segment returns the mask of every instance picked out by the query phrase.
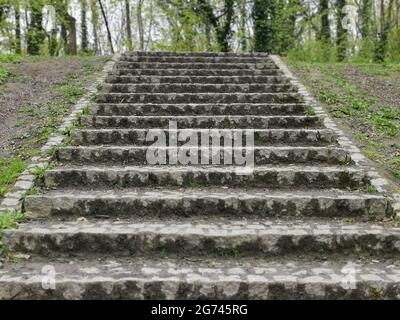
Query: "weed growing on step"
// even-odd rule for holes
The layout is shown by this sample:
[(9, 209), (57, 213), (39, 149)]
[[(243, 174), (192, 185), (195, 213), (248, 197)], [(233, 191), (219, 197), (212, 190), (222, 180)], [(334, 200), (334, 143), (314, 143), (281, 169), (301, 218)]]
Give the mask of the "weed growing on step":
[(37, 167), (33, 172), (33, 174), (36, 179), (36, 180), (40, 180), (44, 179), (45, 174), (47, 170), (49, 170), (54, 169), (55, 165), (52, 163), (47, 163), (43, 166)]
[(4, 254), (5, 249), (4, 245), (1, 241), (1, 239), (3, 235), (3, 231), (7, 229), (17, 228), (19, 224), (25, 221), (26, 221), (26, 216), (25, 214), (20, 212), (7, 211), (5, 212), (0, 214), (0, 255)]
[(15, 183), (20, 174), (25, 170), (27, 166), (26, 162), (21, 159), (17, 157), (9, 160), (4, 159), (0, 159), (0, 197), (4, 196), (8, 192), (11, 185)]
[(368, 294), (372, 299), (376, 300), (380, 300), (384, 298), (384, 296), (382, 290), (378, 288), (376, 288), (371, 285), (369, 285), (368, 288)]

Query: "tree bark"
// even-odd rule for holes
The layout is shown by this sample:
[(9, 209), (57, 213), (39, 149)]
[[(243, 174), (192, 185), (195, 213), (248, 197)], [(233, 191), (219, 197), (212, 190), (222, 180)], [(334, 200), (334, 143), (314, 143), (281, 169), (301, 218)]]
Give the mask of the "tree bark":
[(15, 30), (15, 40), (14, 49), (16, 54), (21, 54), (22, 50), (21, 41), (21, 32), (20, 13), (20, 5), (19, 1), (16, 1), (15, 8), (15, 23), (16, 21)]
[(143, 15), (143, 1), (145, 0), (138, 0), (137, 5), (136, 11), (137, 17), (138, 27), (139, 39), (140, 51), (144, 51), (144, 27), (142, 13)]
[(77, 55), (78, 51), (77, 47), (77, 43), (76, 24), (76, 20), (74, 17), (70, 16), (69, 17), (69, 30), (68, 34), (69, 44), (69, 51), (71, 55)]
[(128, 50), (131, 51), (133, 50), (132, 34), (131, 23), (130, 7), (130, 3), (129, 0), (125, 0), (126, 26), (127, 38), (127, 42)]
[(108, 39), (110, 50), (113, 55), (115, 53), (113, 45), (111, 33), (107, 17), (101, 0), (98, 0), (104, 21), (106, 26)]

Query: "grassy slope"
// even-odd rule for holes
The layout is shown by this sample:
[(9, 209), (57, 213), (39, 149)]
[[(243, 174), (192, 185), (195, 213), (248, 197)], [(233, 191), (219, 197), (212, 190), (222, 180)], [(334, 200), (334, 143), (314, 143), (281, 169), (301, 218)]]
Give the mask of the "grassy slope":
[(352, 64), (329, 64), (299, 63), (291, 61), (286, 61), (291, 69), (308, 88), (313, 95), (324, 105), (331, 116), (347, 131), (353, 134), (358, 145), (366, 156), (375, 161), (398, 183), (400, 182), (400, 72), (400, 65)]
[[(27, 105), (19, 110), (20, 118), (16, 126), (27, 127), (27, 132), (19, 140), (15, 147), (13, 153), (6, 157), (0, 157), (0, 202), (2, 197), (9, 190), (20, 174), (24, 171), (31, 156), (38, 155), (40, 147), (46, 142), (51, 134), (55, 131), (62, 121), (63, 117), (69, 112), (69, 108), (86, 92), (84, 88), (87, 82), (93, 79), (93, 74), (101, 69), (103, 60), (92, 57), (75, 57), (82, 61), (82, 69), (80, 74), (70, 74), (61, 83), (53, 85), (48, 89), (57, 93), (57, 99), (48, 101), (44, 101), (39, 105)], [(54, 58), (46, 57), (24, 58), (18, 56), (0, 54), (0, 85), (6, 83), (7, 78), (10, 74), (10, 63), (17, 63), (21, 61), (27, 61), (31, 63), (39, 63), (44, 60), (50, 60)], [(29, 126), (37, 123), (36, 129), (32, 130)], [(12, 74), (13, 78), (18, 80), (19, 74)], [(25, 81), (24, 77), (21, 77), (21, 81)]]

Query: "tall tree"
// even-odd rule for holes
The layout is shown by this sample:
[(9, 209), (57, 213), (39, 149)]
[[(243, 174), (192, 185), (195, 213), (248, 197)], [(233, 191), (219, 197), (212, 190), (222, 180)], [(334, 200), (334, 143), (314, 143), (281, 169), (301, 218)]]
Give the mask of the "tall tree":
[(15, 34), (14, 49), (16, 54), (21, 54), (22, 50), (21, 37), (21, 28), (20, 17), (21, 19), (20, 12), (20, 1), (18, 0), (16, 0), (14, 5), (15, 19)]
[(93, 39), (93, 50), (95, 54), (98, 54), (99, 52), (99, 46), (98, 31), (99, 17), (97, 5), (97, 1), (95, 0), (90, 0), (91, 16)]
[(144, 51), (144, 32), (143, 13), (143, 1), (145, 0), (138, 0), (137, 2), (136, 13), (138, 28), (139, 41), (140, 51)]
[(81, 0), (81, 51), (83, 52), (87, 52), (89, 47), (87, 21), (87, 0)]
[(103, 5), (102, 0), (98, 0), (98, 1), (102, 14), (106, 27), (107, 31), (108, 41), (111, 53), (113, 54), (115, 53), (112, 38), (111, 33), (107, 16)]
[(44, 4), (42, 0), (35, 0), (30, 2), (30, 13), (31, 11), (30, 22), (28, 27), (27, 36), (27, 50), (28, 54), (33, 55), (39, 55), (42, 44), (43, 45), (45, 38), (45, 33), (42, 27), (42, 23), (43, 19), (42, 11)]
[(254, 36), (254, 50), (257, 52), (274, 52), (276, 48), (275, 46), (278, 33), (277, 23), (278, 19), (277, 10), (277, 0), (254, 0), (253, 14)]
[(336, 24), (337, 35), (336, 36), (336, 41), (337, 61), (341, 62), (345, 60), (347, 56), (347, 29), (345, 29), (342, 22), (345, 17), (344, 7), (346, 4), (346, 0), (337, 0), (336, 5), (337, 9)]
[(319, 0), (319, 6), (318, 11), (319, 9), (320, 22), (320, 26), (319, 31), (316, 38), (324, 43), (329, 43), (330, 39), (330, 33), (329, 12), (329, 0)]
[(132, 35), (131, 22), (131, 17), (130, 2), (129, 0), (125, 0), (125, 6), (126, 22), (127, 40), (127, 44), (129, 51), (132, 51), (133, 49)]

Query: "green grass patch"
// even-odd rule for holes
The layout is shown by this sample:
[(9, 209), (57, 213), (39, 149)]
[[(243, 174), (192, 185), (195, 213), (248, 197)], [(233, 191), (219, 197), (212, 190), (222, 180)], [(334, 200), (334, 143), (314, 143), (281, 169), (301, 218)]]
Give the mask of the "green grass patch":
[(0, 196), (4, 196), (4, 194), (8, 191), (10, 187), (16, 180), (22, 172), (26, 169), (27, 165), (22, 159), (18, 158), (13, 159), (9, 160), (4, 159), (0, 159)]
[(8, 71), (1, 67), (0, 68), (0, 85), (4, 84), (6, 82), (9, 75)]
[(0, 63), (15, 63), (20, 62), (22, 61), (24, 57), (22, 55), (14, 54), (8, 54), (0, 53)]
[(17, 228), (19, 224), (19, 223), (24, 222), (26, 219), (26, 215), (20, 212), (15, 212), (7, 211), (5, 212), (0, 214), (0, 255), (4, 254), (5, 249), (4, 245), (1, 241), (1, 239), (3, 235), (3, 231), (7, 229)]

